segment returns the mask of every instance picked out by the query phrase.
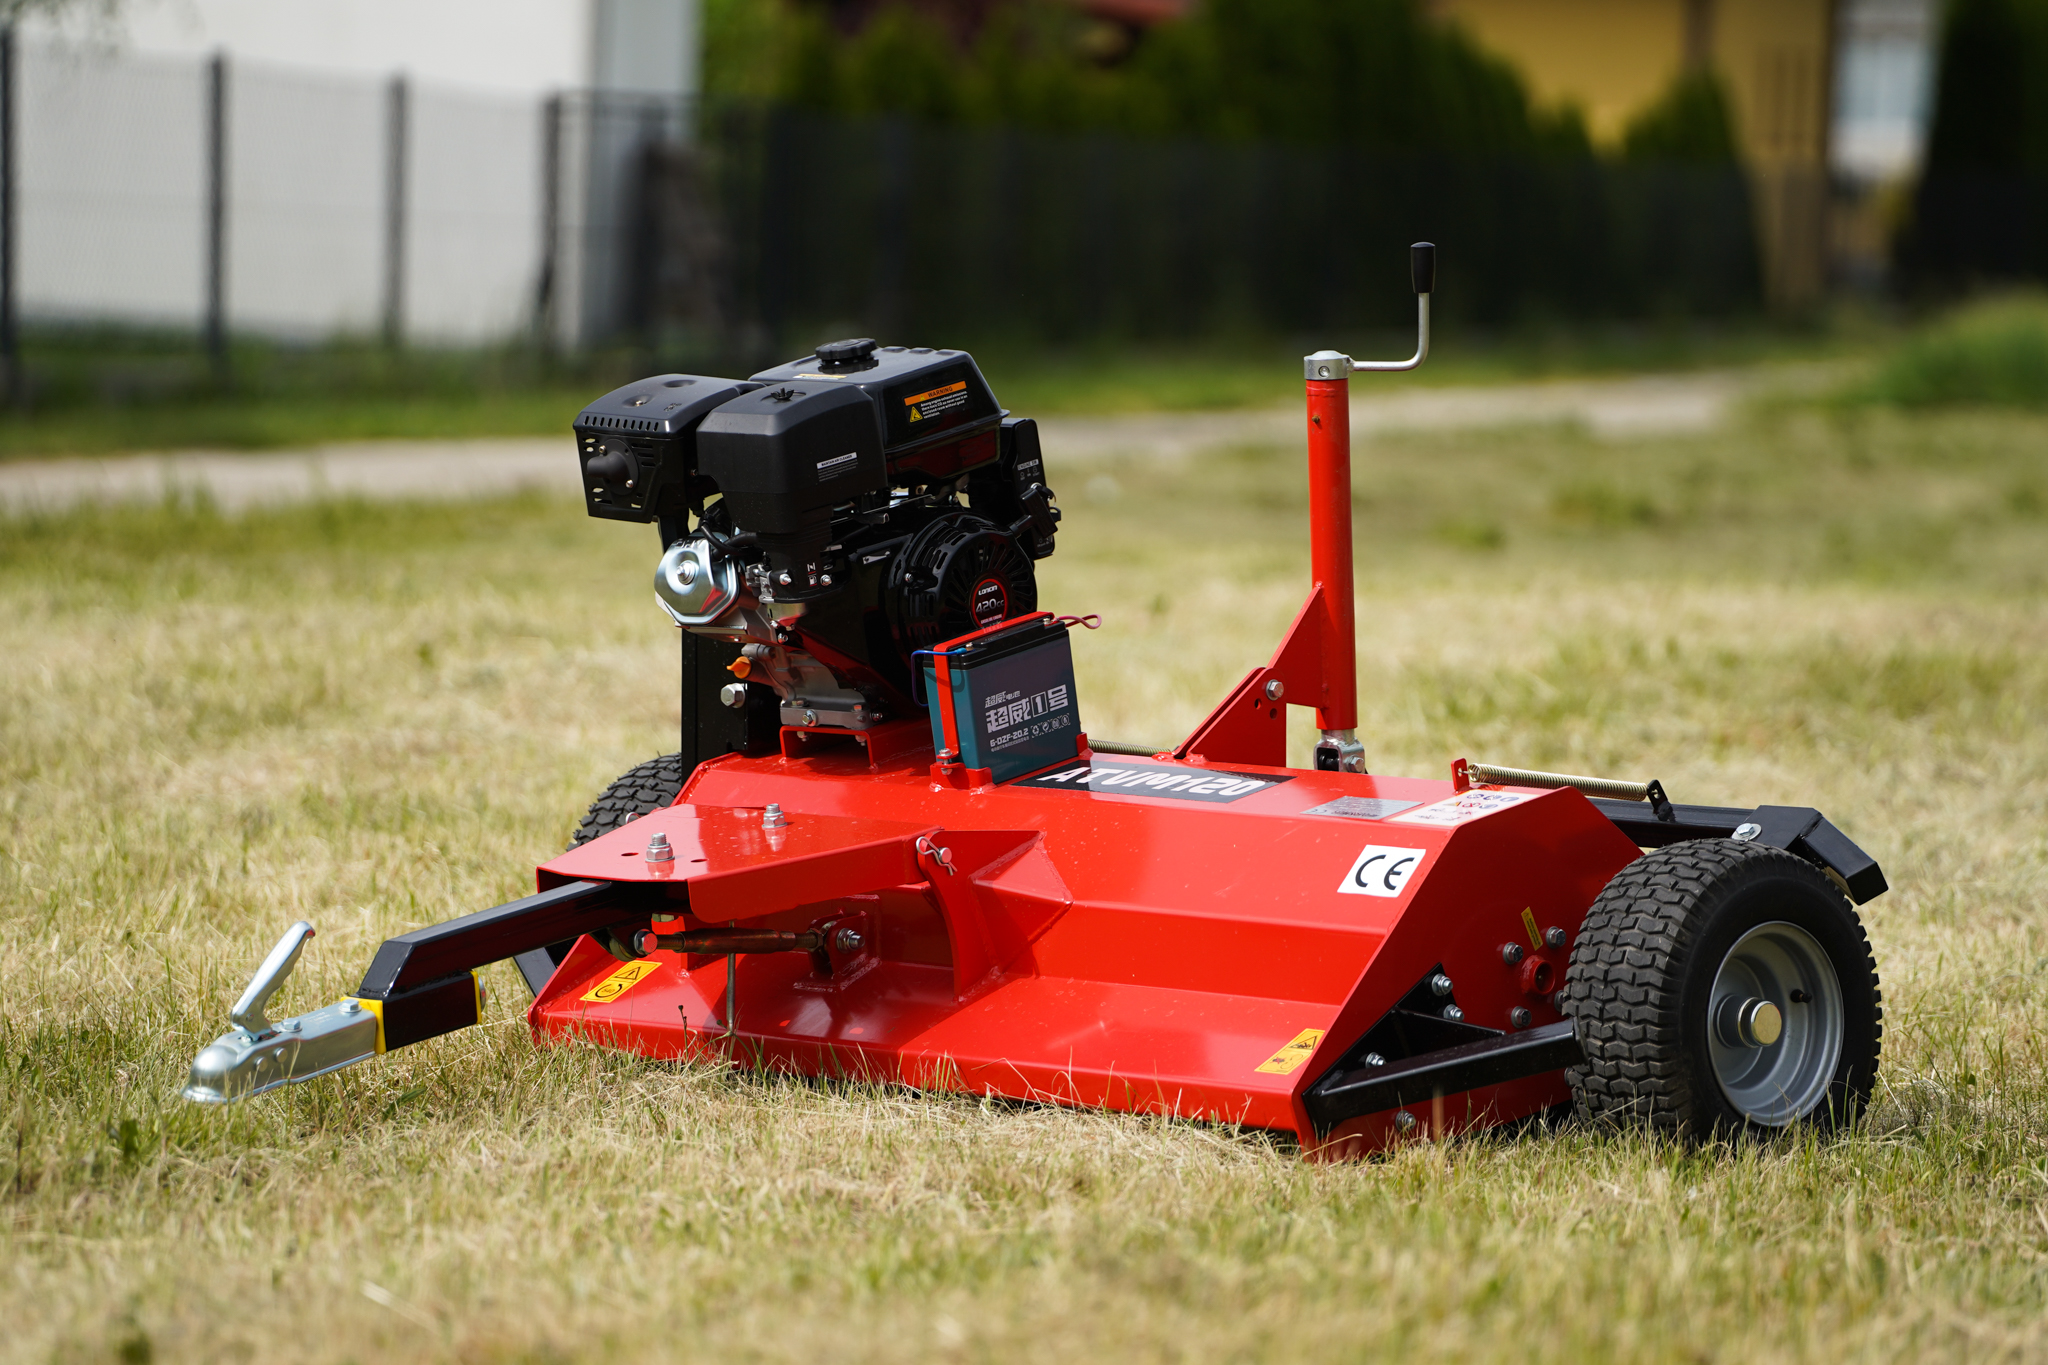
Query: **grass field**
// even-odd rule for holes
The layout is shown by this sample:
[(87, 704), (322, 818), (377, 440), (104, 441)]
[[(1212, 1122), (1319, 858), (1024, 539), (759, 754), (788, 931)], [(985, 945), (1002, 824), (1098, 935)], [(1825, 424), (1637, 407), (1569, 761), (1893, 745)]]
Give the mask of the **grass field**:
[[(25, 345), (26, 393), (20, 406), (0, 409), (0, 461), (169, 449), (275, 449), (343, 441), (564, 434), (574, 413), (591, 398), (647, 374), (681, 369), (743, 375), (792, 357), (833, 331), (830, 325), (762, 355), (716, 359), (623, 350), (573, 358), (545, 358), (527, 349), (393, 351), (361, 340), (295, 348), (251, 339), (237, 344), (225, 381), (213, 373), (189, 338), (96, 331), (32, 331)], [(1038, 415), (1201, 410), (1284, 405), (1297, 400), (1299, 354), (1330, 344), (1362, 354), (1409, 354), (1412, 333), (1291, 338), (1254, 337), (1048, 347), (1011, 340), (946, 339), (973, 348), (1011, 409)], [(1758, 364), (1778, 360), (1865, 357), (1897, 329), (1847, 315), (1805, 327), (1747, 323), (1587, 326), (1494, 333), (1451, 322), (1437, 327), (1438, 358), (1417, 375), (1382, 377), (1379, 388)]]
[[(1565, 428), (1364, 443), (1357, 464), (1363, 734), (1374, 770), (1442, 774), (1453, 757), (1661, 778), (1680, 801), (1816, 803), (1883, 861), (1894, 890), (1865, 909), (1887, 996), (1886, 1054), (1875, 1109), (1857, 1134), (1690, 1153), (1569, 1128), (1407, 1148), (1381, 1161), (1317, 1166), (1260, 1133), (648, 1064), (591, 1047), (532, 1048), (518, 1018), (525, 992), (500, 966), (487, 1025), (227, 1111), (184, 1107), (173, 1093), (260, 955), (294, 917), (320, 926), (282, 1005), (303, 1009), (348, 991), (383, 936), (515, 896), (605, 780), (671, 744), (674, 640), (647, 593), (655, 538), (543, 499), (432, 507), (326, 504), (226, 521), (202, 507), (90, 511), (0, 525), (0, 1355), (6, 1361), (1241, 1361), (1245, 1360), (1806, 1361), (2048, 1359), (2048, 417), (2007, 412), (1780, 408), (1723, 434), (1607, 445)], [(1280, 633), (1306, 576), (1303, 478), (1293, 450), (1066, 466), (1047, 456), (1069, 517), (1045, 576), (1047, 605), (1106, 617), (1076, 648), (1090, 733), (1159, 742), (1181, 734)]]

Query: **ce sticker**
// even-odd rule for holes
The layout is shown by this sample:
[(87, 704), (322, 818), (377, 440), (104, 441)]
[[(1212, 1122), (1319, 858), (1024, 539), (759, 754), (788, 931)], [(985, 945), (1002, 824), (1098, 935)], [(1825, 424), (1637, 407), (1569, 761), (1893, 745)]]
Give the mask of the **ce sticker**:
[(1410, 878), (1420, 866), (1426, 854), (1426, 849), (1368, 845), (1357, 857), (1338, 889), (1340, 893), (1392, 898), (1400, 896)]

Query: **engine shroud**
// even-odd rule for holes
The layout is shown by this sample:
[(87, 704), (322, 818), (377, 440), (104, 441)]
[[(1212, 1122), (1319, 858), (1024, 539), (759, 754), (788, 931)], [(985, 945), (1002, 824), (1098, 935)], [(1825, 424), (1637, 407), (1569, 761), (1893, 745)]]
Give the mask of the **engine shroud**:
[(1059, 514), (1045, 480), (1036, 424), (1004, 413), (971, 355), (963, 351), (889, 346), (858, 339), (822, 346), (811, 356), (739, 380), (676, 374), (625, 385), (588, 406), (575, 422), (587, 507), (593, 516), (658, 523), (666, 551), (656, 590), (678, 625), (743, 646), (755, 665), (737, 671), (750, 685), (775, 689), (785, 723), (869, 724), (918, 706), (913, 651), (1038, 608), (1033, 562), (1052, 553)]

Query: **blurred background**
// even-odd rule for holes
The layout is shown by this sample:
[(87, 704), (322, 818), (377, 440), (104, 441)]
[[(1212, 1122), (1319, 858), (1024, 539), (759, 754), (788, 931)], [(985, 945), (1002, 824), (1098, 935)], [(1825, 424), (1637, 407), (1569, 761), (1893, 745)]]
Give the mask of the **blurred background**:
[(749, 371), (842, 332), (974, 347), (1031, 362), (1116, 351), (1237, 356), (1395, 336), (1410, 323), (1399, 248), (1424, 237), (1442, 245), (1439, 322), (1468, 358), (1491, 347), (1525, 369), (1563, 351), (1574, 365), (1749, 356), (1791, 338), (1818, 344), (2047, 272), (2048, 2), (2030, 0), (342, 0), (11, 0), (0, 144), (0, 357), (8, 405), (0, 451), (30, 455), (144, 444), (269, 445), (324, 435), (495, 434), (556, 429), (593, 384), (659, 368)]

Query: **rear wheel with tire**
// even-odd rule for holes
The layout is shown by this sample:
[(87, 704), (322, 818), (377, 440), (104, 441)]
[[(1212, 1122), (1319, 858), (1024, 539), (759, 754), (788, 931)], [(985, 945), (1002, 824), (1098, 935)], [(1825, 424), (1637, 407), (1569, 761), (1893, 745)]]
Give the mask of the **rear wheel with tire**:
[[(670, 754), (643, 762), (616, 779), (591, 804), (567, 845), (572, 850), (647, 814), (675, 803), (687, 774), (681, 754)], [(568, 939), (520, 956), (516, 963), (536, 996), (554, 968), (566, 957), (575, 940)], [(625, 945), (613, 941), (608, 933), (597, 937), (614, 955), (630, 959), (633, 955)]]
[(1861, 922), (1843, 894), (1822, 871), (1785, 851), (1731, 840), (1696, 840), (1656, 849), (1618, 873), (1591, 907), (1571, 952), (1564, 1001), (1587, 1060), (1567, 1073), (1580, 1117), (1595, 1124), (1638, 1124), (1682, 1140), (1771, 1132), (1806, 1123), (1828, 1128), (1853, 1121), (1867, 1104), (1881, 1051), (1882, 1012), (1878, 979)]

